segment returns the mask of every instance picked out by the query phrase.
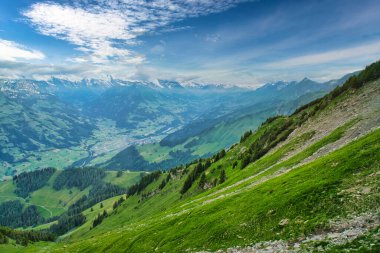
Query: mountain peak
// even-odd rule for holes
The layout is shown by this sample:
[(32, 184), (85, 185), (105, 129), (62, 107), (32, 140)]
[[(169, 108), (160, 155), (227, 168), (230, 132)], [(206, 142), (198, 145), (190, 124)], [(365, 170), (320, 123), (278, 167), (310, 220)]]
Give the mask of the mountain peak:
[(166, 80), (159, 79), (157, 80), (159, 85), (163, 88), (167, 88), (171, 89), (176, 88), (183, 88), (183, 85), (176, 81)]
[(315, 82), (307, 77), (304, 77), (300, 82), (300, 83), (303, 82), (311, 82), (309, 81)]

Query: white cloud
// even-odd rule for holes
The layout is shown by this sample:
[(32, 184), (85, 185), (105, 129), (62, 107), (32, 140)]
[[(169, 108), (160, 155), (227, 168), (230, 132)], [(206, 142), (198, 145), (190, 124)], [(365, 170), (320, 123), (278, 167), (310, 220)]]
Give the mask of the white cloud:
[(207, 42), (211, 42), (215, 43), (221, 40), (222, 38), (223, 37), (219, 34), (208, 34), (205, 38), (205, 39)]
[(15, 61), (20, 59), (27, 60), (40, 60), (45, 58), (44, 54), (36, 50), (29, 49), (24, 46), (19, 44), (12, 41), (4, 40), (0, 39), (0, 60), (11, 61)]
[(218, 1), (208, 0), (95, 0), (90, 2), (86, 0), (71, 0), (61, 4), (52, 2), (35, 3), (23, 13), (37, 30), (42, 34), (64, 40), (78, 46), (77, 49), (89, 57), (81, 58), (96, 63), (104, 63), (112, 61), (122, 64), (139, 64), (144, 61), (144, 57), (140, 55), (136, 55), (129, 47), (137, 42), (136, 41), (140, 35), (150, 32), (154, 32), (159, 29), (171, 28), (170, 24), (184, 19), (188, 17), (195, 17), (223, 11), (228, 9), (241, 2), (246, 2), (251, 0), (220, 0)]
[(4, 61), (0, 60), (0, 78), (10, 78), (12, 79), (23, 78), (41, 80), (49, 80), (52, 76), (76, 81), (87, 77), (90, 78), (97, 78), (105, 80), (109, 78), (108, 73), (112, 73), (112, 75), (122, 79), (129, 79), (130, 76), (134, 74), (136, 70), (135, 66), (117, 65), (101, 65), (84, 62), (73, 62), (61, 64), (31, 63), (15, 61)]
[(270, 63), (264, 67), (271, 68), (284, 68), (288, 69), (294, 67), (301, 67), (307, 65), (316, 65), (336, 62), (340, 62), (350, 60), (366, 59), (368, 61), (378, 60), (380, 57), (380, 41), (376, 41), (368, 44), (341, 49), (333, 50), (321, 53), (311, 54), (291, 58)]
[(83, 9), (51, 3), (34, 4), (33, 7), (24, 13), (32, 22), (36, 27), (40, 33), (68, 41), (79, 46), (77, 49), (83, 52), (91, 54), (91, 60), (95, 62), (101, 62), (107, 59), (107, 57), (120, 57), (127, 58), (131, 55), (130, 51), (124, 48), (118, 48), (112, 45), (112, 40), (121, 38), (125, 40), (132, 39), (132, 35), (125, 31), (126, 21), (116, 13), (109, 11), (102, 13), (92, 13)]

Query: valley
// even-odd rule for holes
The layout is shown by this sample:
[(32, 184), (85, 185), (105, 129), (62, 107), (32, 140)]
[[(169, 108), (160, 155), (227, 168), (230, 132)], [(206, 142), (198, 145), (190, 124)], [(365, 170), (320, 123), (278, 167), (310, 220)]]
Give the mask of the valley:
[[(46, 185), (34, 191), (30, 195), (21, 197), (15, 194), (16, 186), (12, 181), (4, 181), (1, 185), (0, 203), (12, 201), (20, 201), (22, 205), (26, 206), (35, 205), (43, 218), (48, 219), (56, 217), (67, 211), (68, 207), (85, 195), (89, 193), (91, 186), (81, 190), (77, 188), (63, 189), (56, 190), (53, 188), (54, 182), (61, 172), (60, 170), (57, 170), (46, 183)], [(121, 177), (117, 177), (117, 172), (106, 172), (104, 182), (113, 184), (127, 188), (137, 182), (140, 178), (140, 172), (124, 172)]]
[(2, 0), (0, 4), (0, 253), (380, 253), (380, 0), (374, 0), (133, 0)]
[(0, 176), (5, 180), (18, 173), (45, 167), (56, 167), (61, 168), (91, 166), (103, 167), (109, 170), (145, 170), (166, 169), (189, 162), (195, 159), (212, 155), (238, 141), (242, 132), (257, 128), (268, 117), (280, 114), (289, 114), (297, 107), (323, 95), (349, 78), (352, 73), (337, 80), (324, 83), (318, 83), (308, 79), (297, 82), (281, 82), (270, 84), (256, 90), (244, 88), (209, 85), (186, 86), (179, 83), (161, 82), (160, 86), (150, 83), (127, 82), (119, 80), (104, 81), (96, 80), (86, 80), (75, 82), (53, 78), (47, 82), (39, 82), (31, 80), (1, 80), (1, 97), (3, 102), (1, 136)]
[[(42, 217), (51, 217), (50, 211), (54, 214), (67, 213), (51, 223), (40, 223), (31, 230), (47, 233), (63, 226), (53, 242), (44, 239), (22, 246), (9, 236), (11, 243), (0, 245), (0, 249), (9, 252), (198, 252), (215, 252), (219, 250), (230, 252), (310, 252), (314, 251), (333, 252), (357, 252), (358, 248), (364, 252), (378, 252), (379, 245), (380, 166), (379, 162), (380, 118), (380, 63), (376, 62), (326, 95), (300, 107), (287, 115), (279, 115), (268, 118), (253, 131), (248, 131), (240, 137), (240, 141), (210, 156), (166, 170), (147, 173), (131, 172), (105, 172), (101, 169), (89, 168), (33, 172), (22, 174), (27, 178), (33, 173), (47, 182), (32, 188), (26, 184), (30, 196), (26, 202), (35, 205)], [(0, 191), (6, 193), (1, 205), (18, 198), (15, 194), (16, 177), (13, 181), (0, 182)], [(62, 200), (61, 205), (51, 206), (54, 201), (38, 200), (43, 191), (56, 192), (53, 198)], [(156, 151), (158, 144), (148, 144), (156, 162), (163, 158)], [(71, 226), (71, 219), (78, 225)]]

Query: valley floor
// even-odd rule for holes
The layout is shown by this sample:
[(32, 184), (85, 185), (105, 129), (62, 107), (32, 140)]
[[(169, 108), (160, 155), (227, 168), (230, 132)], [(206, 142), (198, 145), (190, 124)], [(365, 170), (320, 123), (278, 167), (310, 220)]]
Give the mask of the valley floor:
[[(380, 252), (380, 117), (380, 79), (358, 88), (350, 88), (334, 96), (330, 96), (288, 117), (279, 117), (271, 119), (226, 152), (222, 152), (211, 158), (202, 160), (161, 173), (158, 178), (138, 192), (131, 194), (118, 208), (112, 208), (112, 203), (117, 197), (107, 200), (104, 207), (96, 205), (83, 211), (87, 219), (84, 224), (70, 231), (55, 242), (38, 242), (25, 247), (12, 244), (0, 245), (0, 251), (13, 252), (174, 252), (322, 252)], [(107, 217), (97, 226), (92, 226), (93, 217), (104, 211), (108, 212)], [(253, 152), (261, 153), (244, 164), (247, 155), (257, 155)]]

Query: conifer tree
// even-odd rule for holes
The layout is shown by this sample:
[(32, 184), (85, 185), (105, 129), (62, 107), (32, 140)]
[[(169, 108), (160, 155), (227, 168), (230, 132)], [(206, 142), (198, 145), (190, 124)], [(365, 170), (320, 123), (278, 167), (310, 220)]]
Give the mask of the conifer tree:
[(219, 180), (220, 185), (221, 184), (225, 182), (226, 178), (225, 170), (223, 169), (221, 172)]
[(198, 186), (200, 187), (198, 188), (204, 189), (204, 187), (206, 183), (206, 178), (205, 173), (202, 173)]

